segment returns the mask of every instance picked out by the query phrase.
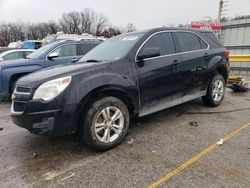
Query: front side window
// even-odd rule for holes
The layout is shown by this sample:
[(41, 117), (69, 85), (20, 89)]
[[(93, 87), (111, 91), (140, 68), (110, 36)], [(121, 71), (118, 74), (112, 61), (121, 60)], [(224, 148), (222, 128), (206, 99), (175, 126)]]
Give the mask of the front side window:
[(73, 56), (77, 56), (76, 44), (66, 44), (68, 45), (64, 45), (58, 48), (51, 53), (53, 53), (57, 54), (58, 57), (62, 57)]
[(12, 60), (19, 59), (23, 58), (23, 52), (13, 52), (3, 57), (4, 60)]
[(141, 50), (143, 50), (147, 48), (159, 48), (161, 55), (165, 55), (174, 54), (175, 52), (175, 47), (173, 38), (172, 33), (168, 32), (162, 32), (164, 33), (159, 33), (151, 37), (144, 45)]
[(193, 34), (194, 33), (184, 32), (178, 32), (176, 33), (175, 33), (179, 46), (181, 52), (193, 51), (202, 49), (200, 40), (197, 35)]

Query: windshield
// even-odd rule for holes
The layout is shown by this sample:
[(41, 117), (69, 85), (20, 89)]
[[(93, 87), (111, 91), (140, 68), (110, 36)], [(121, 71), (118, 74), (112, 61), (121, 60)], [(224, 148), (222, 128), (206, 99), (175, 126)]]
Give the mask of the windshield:
[(38, 58), (53, 46), (55, 45), (52, 43), (50, 44), (48, 44), (40, 48), (31, 54), (26, 57), (29, 59), (33, 59)]
[(88, 61), (90, 62), (107, 61), (111, 61), (120, 59), (124, 57), (132, 48), (136, 42), (140, 39), (143, 34), (144, 33), (133, 33), (135, 34), (130, 34), (117, 36), (107, 40), (101, 44), (96, 47), (85, 55), (84, 57), (79, 60), (79, 62), (84, 62)]

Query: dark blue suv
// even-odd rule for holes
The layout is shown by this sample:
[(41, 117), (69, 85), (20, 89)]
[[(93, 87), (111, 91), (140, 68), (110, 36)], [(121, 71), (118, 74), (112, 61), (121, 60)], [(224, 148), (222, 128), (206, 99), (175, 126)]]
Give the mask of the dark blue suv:
[(45, 68), (62, 64), (73, 63), (77, 61), (84, 55), (93, 48), (102, 42), (102, 40), (93, 38), (93, 39), (72, 40), (68, 40), (58, 41), (47, 45), (41, 48), (30, 55), (29, 55), (27, 59), (7, 61), (0, 63), (0, 98), (8, 98), (13, 91), (16, 81), (21, 77), (32, 72)]

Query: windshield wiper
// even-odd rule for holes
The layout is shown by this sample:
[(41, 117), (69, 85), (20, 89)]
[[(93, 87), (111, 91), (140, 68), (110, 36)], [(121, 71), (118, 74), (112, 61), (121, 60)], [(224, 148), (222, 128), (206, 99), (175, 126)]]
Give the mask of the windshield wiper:
[(91, 59), (90, 59), (85, 62), (101, 62), (99, 60)]

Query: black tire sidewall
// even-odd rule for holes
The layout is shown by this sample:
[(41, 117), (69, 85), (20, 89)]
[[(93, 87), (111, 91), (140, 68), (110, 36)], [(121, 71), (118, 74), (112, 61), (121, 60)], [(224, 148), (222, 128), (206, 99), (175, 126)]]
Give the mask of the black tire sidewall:
[[(124, 138), (126, 134), (129, 127), (129, 123), (130, 119), (128, 110), (126, 106), (120, 99), (113, 97), (105, 97), (98, 100), (97, 100), (90, 105), (88, 109), (85, 117), (82, 122), (83, 130), (83, 138), (88, 145), (94, 149), (100, 150), (103, 151), (111, 149), (120, 143)], [(124, 127), (121, 134), (120, 135), (114, 142), (110, 143), (104, 143), (98, 140), (98, 139), (95, 134), (94, 128), (95, 122), (95, 120), (100, 112), (108, 106), (112, 106), (116, 107), (123, 113), (124, 119)]]

